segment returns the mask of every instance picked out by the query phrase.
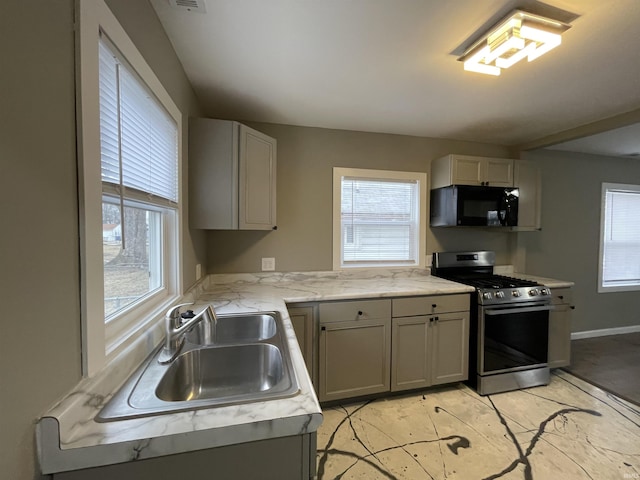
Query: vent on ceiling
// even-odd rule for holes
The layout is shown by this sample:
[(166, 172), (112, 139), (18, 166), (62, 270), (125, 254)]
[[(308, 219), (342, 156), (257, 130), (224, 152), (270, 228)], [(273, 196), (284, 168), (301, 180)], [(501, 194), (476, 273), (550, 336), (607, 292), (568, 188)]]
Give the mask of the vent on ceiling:
[(174, 7), (182, 10), (186, 10), (192, 12), (206, 13), (205, 0), (169, 0), (170, 5)]

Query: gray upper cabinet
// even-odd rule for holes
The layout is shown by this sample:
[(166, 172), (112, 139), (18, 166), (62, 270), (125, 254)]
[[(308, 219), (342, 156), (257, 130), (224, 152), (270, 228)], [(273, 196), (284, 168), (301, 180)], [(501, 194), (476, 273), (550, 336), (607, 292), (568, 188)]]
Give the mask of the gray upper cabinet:
[(246, 230), (270, 230), (276, 228), (276, 140), (251, 128), (234, 121), (199, 118), (191, 118), (189, 128), (189, 161), (190, 227), (201, 229)]
[(541, 229), (541, 174), (539, 166), (535, 162), (522, 160), (514, 160), (514, 187), (519, 187), (518, 226), (512, 229), (521, 231), (532, 230), (537, 230)]
[(451, 154), (435, 160), (431, 164), (431, 189), (455, 185), (482, 185), (508, 187), (513, 187), (513, 160), (497, 158)]

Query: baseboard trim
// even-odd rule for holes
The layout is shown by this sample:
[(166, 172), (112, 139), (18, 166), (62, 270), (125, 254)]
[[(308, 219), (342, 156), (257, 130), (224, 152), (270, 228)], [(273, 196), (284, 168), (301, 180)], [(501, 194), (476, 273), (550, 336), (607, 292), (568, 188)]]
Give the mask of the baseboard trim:
[(574, 332), (570, 335), (572, 340), (605, 336), (623, 334), (640, 332), (640, 325), (635, 325), (633, 326), (621, 327), (601, 329), (588, 331)]

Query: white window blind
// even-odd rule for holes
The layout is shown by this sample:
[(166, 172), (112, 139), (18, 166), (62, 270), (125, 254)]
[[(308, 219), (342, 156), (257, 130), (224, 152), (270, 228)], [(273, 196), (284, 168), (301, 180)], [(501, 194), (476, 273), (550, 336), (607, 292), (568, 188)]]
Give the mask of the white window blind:
[(163, 85), (103, 0), (76, 0), (76, 22), (78, 75), (76, 89), (78, 108), (80, 206), (81, 290), (83, 375), (92, 376), (136, 343), (157, 335), (163, 329), (159, 318), (181, 296), (181, 199), (180, 182), (183, 115)]
[(601, 267), (601, 287), (640, 287), (640, 186), (627, 185), (605, 184), (602, 189), (604, 198), (601, 252), (602, 256)]
[[(141, 80), (126, 63), (106, 38), (102, 35), (99, 44), (100, 119), (101, 129), (101, 171), (104, 192), (126, 196), (153, 203), (175, 205), (178, 200), (178, 177), (177, 162), (178, 134), (175, 122)], [(120, 189), (127, 190), (125, 195)]]
[(383, 178), (342, 176), (341, 181), (340, 221), (341, 235), (341, 262), (344, 266), (365, 265), (414, 265), (418, 263), (420, 240), (420, 215), (419, 182), (415, 179), (389, 179)]
[(136, 313), (162, 303), (172, 294), (174, 269), (171, 260), (170, 246), (176, 242), (169, 237), (175, 234), (178, 205), (178, 127), (177, 122), (105, 35), (101, 35), (98, 43), (99, 55), (100, 157), (101, 169), (103, 229), (103, 287), (106, 351), (110, 352), (126, 342), (132, 329), (140, 327), (141, 317)]

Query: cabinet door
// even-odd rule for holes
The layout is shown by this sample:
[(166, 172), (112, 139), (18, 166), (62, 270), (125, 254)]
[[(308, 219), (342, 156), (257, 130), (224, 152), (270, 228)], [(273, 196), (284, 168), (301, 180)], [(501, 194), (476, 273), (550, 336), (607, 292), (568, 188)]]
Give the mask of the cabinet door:
[(431, 188), (438, 188), (453, 185), (469, 185), (473, 186), (484, 185), (503, 187), (512, 187), (514, 179), (513, 168), (513, 160), (507, 159), (452, 154), (435, 160), (431, 163), (431, 171), (432, 175)]
[(313, 322), (314, 318), (313, 311), (313, 307), (290, 307), (288, 310), (291, 321), (310, 376), (313, 378)]
[(571, 347), (571, 328), (572, 306), (567, 303), (555, 305), (555, 309), (550, 312), (549, 319), (548, 363), (550, 368), (556, 368), (570, 365)]
[(550, 368), (556, 368), (570, 365), (571, 341), (571, 331), (572, 313), (574, 308), (573, 303), (572, 290), (569, 286), (564, 288), (555, 288), (551, 290), (552, 298), (552, 305), (556, 308), (550, 312), (549, 323), (548, 363)]
[(514, 170), (514, 186), (519, 188), (518, 217), (518, 223), (517, 230), (539, 230), (541, 227), (541, 183), (540, 170), (538, 166), (535, 162), (516, 160)]
[(488, 158), (483, 158), (483, 167), (484, 169), (482, 179), (485, 185), (494, 186), (509, 187), (513, 186), (514, 175), (513, 174), (513, 160), (508, 159)]
[(431, 385), (462, 381), (468, 378), (469, 321), (469, 312), (457, 312), (455, 313), (442, 314), (435, 317), (432, 330), (431, 353), (431, 361), (432, 365), (431, 380)]
[(319, 363), (319, 401), (329, 401), (389, 391), (390, 385), (390, 319), (374, 319), (342, 322), (321, 323), (320, 330)]
[(483, 174), (483, 160), (481, 157), (463, 156), (452, 156), (451, 175), (452, 184), (459, 185), (480, 185), (484, 181)]
[(272, 230), (276, 225), (276, 141), (272, 138), (265, 135), (244, 125), (240, 125), (239, 142), (239, 219), (238, 224), (240, 229), (259, 230)]
[(430, 385), (431, 368), (429, 347), (430, 333), (430, 316), (415, 316), (414, 317), (396, 318), (392, 319), (392, 349), (391, 372), (391, 391), (398, 391), (426, 387)]
[(238, 157), (238, 131), (237, 124), (231, 121), (202, 118), (190, 118), (189, 123), (189, 201), (190, 227), (201, 229), (238, 229), (238, 176), (239, 172)]

